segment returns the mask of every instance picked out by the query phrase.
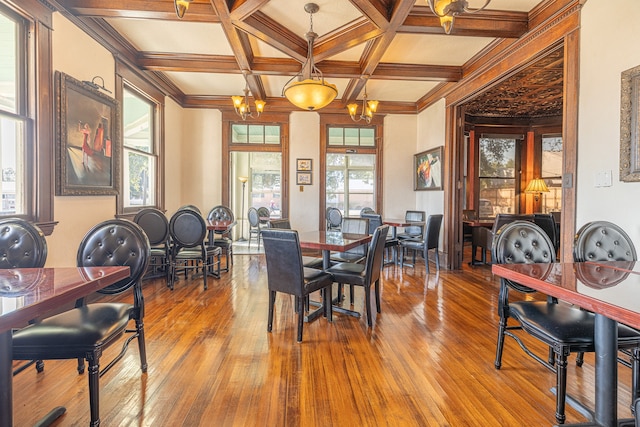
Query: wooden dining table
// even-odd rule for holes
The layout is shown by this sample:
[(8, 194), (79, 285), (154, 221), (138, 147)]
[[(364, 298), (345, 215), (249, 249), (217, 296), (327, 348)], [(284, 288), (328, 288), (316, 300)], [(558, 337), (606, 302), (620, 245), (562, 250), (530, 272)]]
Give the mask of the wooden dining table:
[[(12, 336), (12, 328), (25, 327), (30, 320), (43, 316), (72, 304), (79, 299), (128, 277), (130, 273), (129, 267), (115, 267), (78, 267), (11, 269), (0, 270), (0, 427), (11, 427), (13, 423), (12, 403), (13, 399), (12, 388), (12, 361), (13, 357)], [(60, 407), (53, 410), (58, 412)]]
[(595, 405), (592, 422), (577, 424), (583, 426), (610, 427), (624, 425), (635, 425), (633, 420), (618, 420), (617, 415), (617, 322), (640, 329), (640, 270), (635, 262), (612, 262), (559, 263), (545, 264), (493, 264), (492, 273), (595, 313), (595, 326), (594, 330), (595, 348)]
[[(327, 269), (331, 266), (330, 255), (332, 251), (345, 252), (364, 244), (368, 244), (371, 240), (373, 236), (366, 234), (359, 234), (343, 233), (340, 231), (332, 230), (330, 231), (311, 231), (299, 233), (300, 246), (302, 249), (317, 250), (322, 250), (323, 269)], [(346, 308), (334, 305), (333, 311), (355, 317), (360, 317), (360, 313)], [(311, 321), (322, 315), (322, 307), (305, 317), (305, 321)], [(339, 303), (339, 300), (335, 300), (334, 303)]]

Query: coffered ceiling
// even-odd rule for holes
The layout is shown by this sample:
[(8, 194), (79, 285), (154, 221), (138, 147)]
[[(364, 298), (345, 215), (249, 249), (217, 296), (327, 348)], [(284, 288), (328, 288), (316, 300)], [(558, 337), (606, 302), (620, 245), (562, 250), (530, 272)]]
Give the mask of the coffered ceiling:
[[(63, 14), (84, 29), (92, 33), (122, 59), (141, 68), (174, 99), (185, 107), (231, 107), (230, 95), (242, 94), (246, 80), (253, 96), (267, 101), (266, 111), (288, 111), (297, 109), (282, 96), (282, 88), (299, 71), (307, 55), (306, 33), (310, 25), (309, 14), (303, 9), (308, 0), (193, 0), (182, 20), (176, 16), (173, 0), (55, 0)], [(315, 0), (320, 8), (313, 16), (313, 29), (319, 36), (314, 45), (315, 61), (327, 80), (338, 87), (338, 97), (326, 110), (343, 111), (347, 103), (361, 98), (366, 84), (369, 99), (378, 99), (380, 113), (415, 113), (423, 109), (430, 93), (443, 83), (459, 81), (484, 51), (505, 38), (517, 38), (528, 32), (530, 19), (536, 10), (552, 0), (493, 0), (485, 10), (457, 18), (451, 35), (446, 35), (424, 0)], [(557, 87), (550, 91), (544, 88), (545, 83), (558, 82), (557, 59), (542, 66), (543, 70), (525, 70), (505, 81), (486, 96), (477, 98), (467, 110), (474, 114), (519, 115), (539, 104), (550, 113), (550, 99), (557, 103)], [(468, 0), (471, 8), (482, 5), (484, 0)], [(562, 66), (560, 57), (560, 88), (562, 81)], [(508, 84), (509, 97), (504, 96)]]

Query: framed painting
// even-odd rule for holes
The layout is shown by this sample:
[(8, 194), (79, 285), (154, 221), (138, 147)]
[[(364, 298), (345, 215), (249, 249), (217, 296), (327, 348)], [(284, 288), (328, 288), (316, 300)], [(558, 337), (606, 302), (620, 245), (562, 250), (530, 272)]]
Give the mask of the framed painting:
[(631, 69), (622, 72), (621, 79), (621, 108), (620, 131), (620, 180), (624, 182), (636, 182), (640, 181), (640, 65)]
[(443, 147), (441, 146), (414, 155), (414, 191), (431, 190), (442, 190), (442, 171)]
[(312, 171), (312, 159), (297, 159), (297, 171)]
[(120, 178), (120, 117), (118, 101), (61, 72), (55, 72), (56, 151), (56, 195), (62, 196), (73, 195), (118, 195)]
[(296, 185), (311, 185), (312, 183), (312, 173), (310, 172), (302, 172), (298, 171), (296, 175)]

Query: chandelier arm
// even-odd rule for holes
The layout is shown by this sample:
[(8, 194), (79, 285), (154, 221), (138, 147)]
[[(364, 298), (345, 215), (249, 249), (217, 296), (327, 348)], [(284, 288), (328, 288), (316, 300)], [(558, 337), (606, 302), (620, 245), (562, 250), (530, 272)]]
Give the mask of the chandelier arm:
[(444, 17), (448, 15), (447, 13), (443, 14), (439, 14), (435, 9), (434, 0), (427, 0), (428, 5), (432, 12), (434, 14), (438, 17), (440, 18)]
[(482, 7), (475, 9), (464, 8), (464, 12), (467, 13), (472, 14), (481, 11), (487, 7), (491, 0), (486, 0), (484, 5)]

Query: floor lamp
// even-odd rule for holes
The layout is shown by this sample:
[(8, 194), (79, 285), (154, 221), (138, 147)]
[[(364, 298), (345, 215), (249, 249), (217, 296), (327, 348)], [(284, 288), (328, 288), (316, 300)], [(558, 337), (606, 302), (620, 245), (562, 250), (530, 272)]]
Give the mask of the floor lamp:
[(238, 177), (238, 179), (242, 184), (242, 189), (241, 208), (241, 212), (240, 216), (241, 220), (241, 235), (238, 239), (238, 241), (247, 241), (244, 237), (244, 216), (245, 210), (244, 212), (245, 191), (245, 187), (248, 180), (248, 177), (244, 176), (242, 176)]

